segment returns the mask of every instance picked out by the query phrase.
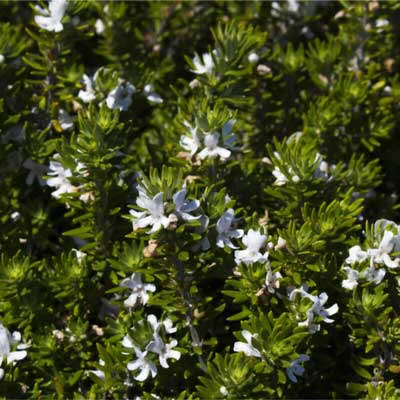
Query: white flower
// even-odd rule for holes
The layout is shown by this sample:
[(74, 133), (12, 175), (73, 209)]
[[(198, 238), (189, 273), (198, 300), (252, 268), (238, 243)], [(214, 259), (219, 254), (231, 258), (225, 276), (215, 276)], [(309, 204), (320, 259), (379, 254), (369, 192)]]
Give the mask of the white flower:
[(279, 285), (279, 280), (282, 279), (282, 274), (281, 276), (280, 272), (275, 272), (273, 273), (269, 265), (267, 268), (267, 272), (265, 282), (265, 286), (270, 293), (275, 293), (275, 289), (279, 289), (280, 283)]
[(161, 326), (164, 326), (165, 331), (169, 334), (175, 333), (177, 331), (177, 327), (173, 327), (173, 325), (172, 321), (168, 318), (167, 318), (161, 322), (157, 322), (157, 318), (154, 314), (150, 314), (149, 316), (148, 314), (147, 320), (150, 324), (152, 327), (155, 334), (158, 334), (158, 332)]
[(189, 128), (190, 133), (191, 137), (185, 136), (187, 135), (182, 135), (180, 138), (180, 146), (184, 148), (186, 150), (190, 152), (191, 156), (193, 156), (197, 151), (201, 144), (200, 139), (197, 132), (199, 128), (195, 127), (192, 127), (187, 121), (183, 121), (184, 125)]
[[(21, 334), (17, 331), (15, 331), (11, 334), (0, 322), (0, 366), (5, 358), (8, 365), (9, 364), (14, 364), (18, 361), (24, 359), (27, 355), (25, 349), (30, 346), (27, 344), (21, 343)], [(4, 369), (0, 369), (0, 380), (4, 375)], [(11, 351), (11, 346), (18, 344), (15, 351)]]
[(241, 238), (245, 232), (241, 229), (232, 229), (231, 227), (235, 220), (234, 215), (234, 211), (231, 207), (221, 216), (217, 222), (216, 228), (218, 232), (217, 241), (217, 246), (223, 248), (225, 245), (233, 249), (238, 248), (231, 242), (231, 238)]
[(61, 21), (64, 16), (66, 10), (68, 6), (68, 2), (65, 0), (50, 0), (48, 7), (48, 10), (45, 10), (40, 7), (35, 7), (42, 15), (35, 16), (35, 22), (43, 29), (50, 31), (59, 32), (63, 30), (63, 25)]
[(86, 90), (80, 90), (78, 94), (78, 96), (83, 102), (88, 103), (95, 99), (96, 95), (93, 86), (96, 78), (96, 74), (94, 77), (90, 78), (88, 75), (84, 74), (83, 77), (83, 82), (86, 88)]
[(5, 58), (3, 54), (0, 54), (0, 64), (2, 64), (4, 62)]
[(51, 161), (49, 166), (50, 172), (47, 174), (54, 177), (47, 179), (46, 183), (49, 186), (54, 187), (58, 190), (52, 192), (52, 196), (56, 198), (60, 198), (63, 193), (70, 193), (74, 192), (78, 189), (70, 183), (69, 179), (72, 175), (71, 169), (65, 169), (61, 163), (57, 161)]
[(315, 179), (319, 179), (328, 180), (329, 178), (329, 164), (325, 161), (322, 158), (321, 154), (317, 153), (316, 156), (315, 161), (318, 162), (317, 167), (313, 174), (313, 178)]
[(68, 130), (72, 128), (73, 128), (74, 124), (73, 125), (73, 120), (70, 114), (63, 109), (60, 109), (58, 114), (58, 118), (60, 125), (63, 130)]
[(101, 19), (97, 19), (95, 23), (95, 30), (98, 35), (102, 34), (104, 32), (105, 28), (105, 26), (102, 20)]
[(259, 61), (259, 57), (257, 53), (253, 52), (248, 55), (248, 61), (252, 64), (254, 64), (258, 62)]
[(343, 268), (347, 275), (347, 279), (342, 281), (342, 287), (349, 290), (353, 290), (358, 284), (358, 280), (360, 276), (360, 275), (359, 271), (358, 271), (346, 266), (346, 267)]
[(238, 264), (243, 263), (247, 265), (251, 264), (256, 262), (263, 263), (267, 262), (268, 258), (268, 252), (261, 254), (260, 250), (266, 241), (268, 236), (263, 235), (258, 231), (250, 229), (247, 234), (243, 236), (242, 240), (243, 244), (247, 246), (247, 249), (243, 250), (236, 250), (234, 256), (235, 254), (235, 262)]
[(136, 91), (136, 87), (129, 82), (122, 82), (110, 92), (106, 99), (107, 106), (111, 109), (117, 109), (117, 108), (121, 111), (126, 111), (132, 103), (132, 96)]
[(334, 320), (327, 317), (338, 312), (338, 306), (336, 303), (332, 306), (326, 310), (323, 306), (328, 299), (328, 295), (324, 292), (317, 296), (311, 295), (306, 291), (307, 287), (304, 286), (299, 289), (295, 289), (291, 292), (289, 297), (292, 302), (296, 294), (300, 294), (301, 296), (309, 299), (312, 303), (311, 308), (307, 310), (307, 318), (305, 321), (298, 324), (300, 326), (307, 326), (312, 334), (319, 330), (319, 325), (313, 324), (312, 323), (315, 315), (320, 316), (324, 322), (333, 324)]
[[(105, 379), (105, 374), (103, 370), (88, 370), (88, 372), (90, 372), (97, 376), (100, 379), (104, 381)], [(105, 363), (101, 358), (99, 361), (99, 365), (104, 367)]]
[(131, 278), (125, 278), (120, 284), (120, 286), (127, 287), (132, 291), (131, 295), (124, 302), (125, 307), (133, 307), (139, 300), (141, 304), (145, 305), (149, 298), (149, 294), (146, 292), (151, 292), (155, 293), (156, 289), (155, 285), (151, 284), (143, 284), (141, 274), (139, 273), (133, 273)]
[(43, 175), (47, 173), (48, 169), (47, 167), (39, 164), (35, 162), (31, 159), (26, 159), (22, 165), (23, 165), (23, 167), (30, 170), (26, 179), (26, 184), (30, 186), (32, 185), (35, 179), (37, 179), (40, 185), (41, 186), (45, 186), (46, 182), (42, 177)]
[(189, 214), (199, 208), (200, 204), (198, 200), (187, 201), (185, 198), (187, 193), (186, 189), (182, 189), (173, 195), (173, 201), (175, 205), (175, 214), (179, 217), (183, 219), (184, 221), (188, 221), (198, 219), (202, 216), (194, 216)]
[[(273, 169), (272, 173), (276, 179), (276, 180), (273, 185), (281, 186), (285, 185), (289, 180), (289, 178), (284, 175), (279, 168), (280, 167), (275, 166), (274, 171)], [(289, 169), (289, 173), (292, 173), (291, 180), (296, 183), (300, 181), (300, 177), (298, 175), (294, 174), (293, 173), (291, 166)]]
[(370, 267), (363, 271), (362, 275), (366, 280), (370, 282), (374, 282), (377, 286), (382, 281), (386, 273), (386, 272), (384, 268), (377, 269), (376, 270), (372, 264)]
[[(193, 59), (193, 62), (195, 66), (195, 70), (190, 70), (196, 74), (211, 74), (215, 66), (214, 63), (213, 59), (210, 53), (203, 53), (201, 60), (197, 53)], [(213, 51), (213, 52), (215, 56), (217, 55), (216, 50)]]
[(258, 349), (257, 349), (251, 344), (252, 340), (252, 338), (257, 338), (258, 334), (252, 334), (248, 331), (243, 329), (242, 333), (242, 337), (243, 336), (247, 343), (241, 342), (235, 342), (234, 345), (233, 351), (238, 352), (242, 352), (246, 354), (247, 356), (251, 356), (255, 357), (262, 358), (262, 356)]
[(174, 338), (170, 343), (164, 344), (161, 338), (158, 334), (155, 334), (153, 340), (147, 345), (146, 349), (160, 355), (159, 356), (160, 365), (164, 368), (170, 368), (167, 362), (168, 358), (172, 358), (178, 360), (180, 359), (181, 353), (178, 351), (171, 349), (176, 346), (178, 342)]
[(367, 253), (371, 258), (371, 262), (384, 263), (387, 267), (392, 269), (399, 267), (400, 262), (400, 258), (397, 258), (393, 261), (389, 255), (389, 253), (393, 251), (396, 243), (396, 248), (398, 245), (398, 237), (394, 235), (392, 231), (388, 230), (385, 230), (384, 235), (377, 249), (368, 249)]
[(139, 196), (136, 201), (138, 206), (147, 210), (148, 211), (140, 212), (134, 210), (130, 210), (130, 214), (134, 217), (133, 226), (134, 230), (138, 228), (143, 228), (149, 225), (152, 225), (152, 229), (146, 233), (153, 233), (159, 230), (162, 227), (167, 228), (170, 222), (168, 218), (164, 215), (163, 194), (162, 192), (155, 195), (153, 199), (150, 198), (143, 194), (144, 193), (139, 192)]
[(348, 264), (354, 265), (356, 263), (360, 263), (364, 261), (368, 258), (368, 253), (364, 251), (361, 250), (360, 246), (356, 245), (349, 249), (349, 257), (344, 261)]
[(72, 251), (75, 252), (78, 263), (81, 264), (83, 260), (87, 255), (87, 253), (81, 251), (74, 248), (73, 247)]
[(156, 93), (153, 91), (153, 87), (151, 84), (147, 84), (144, 88), (144, 93), (147, 99), (151, 102), (159, 104), (163, 103), (163, 100), (160, 95)]
[(221, 386), (220, 389), (220, 393), (225, 397), (229, 394), (225, 386)]
[(145, 381), (148, 377), (151, 372), (153, 379), (157, 374), (157, 369), (155, 365), (152, 361), (148, 360), (145, 358), (148, 352), (147, 350), (143, 352), (133, 343), (131, 338), (127, 335), (123, 338), (122, 345), (125, 347), (134, 349), (137, 359), (128, 363), (127, 367), (129, 371), (133, 371), (140, 368), (140, 372), (134, 379), (138, 381)]
[(288, 377), (292, 382), (297, 383), (297, 377), (294, 375), (301, 376), (302, 376), (305, 370), (303, 366), (299, 364), (306, 361), (309, 361), (310, 357), (309, 356), (304, 354), (300, 354), (298, 358), (292, 362), (288, 368), (286, 369)]
[(222, 160), (229, 158), (231, 154), (231, 151), (222, 147), (218, 146), (220, 135), (217, 131), (212, 133), (207, 133), (204, 138), (204, 143), (205, 147), (199, 154), (199, 159), (204, 159), (208, 157), (211, 158), (215, 158), (219, 156)]

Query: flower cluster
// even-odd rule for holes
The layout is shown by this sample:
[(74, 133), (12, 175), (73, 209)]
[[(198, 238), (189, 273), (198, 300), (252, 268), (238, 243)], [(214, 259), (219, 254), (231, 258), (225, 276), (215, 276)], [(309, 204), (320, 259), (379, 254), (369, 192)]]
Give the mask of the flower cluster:
[[(352, 290), (357, 286), (362, 276), (366, 281), (378, 284), (382, 281), (386, 273), (385, 267), (391, 269), (397, 269), (400, 265), (400, 257), (393, 258), (390, 254), (395, 253), (400, 251), (400, 227), (392, 221), (383, 219), (376, 221), (374, 227), (374, 237), (377, 247), (369, 248), (364, 252), (358, 244), (349, 249), (349, 257), (344, 261), (351, 266), (345, 266), (343, 269), (348, 278), (342, 281), (342, 285), (345, 289)], [(369, 261), (369, 266), (360, 271), (351, 267), (362, 264), (366, 261)], [(380, 269), (376, 266), (382, 266)]]
[(176, 338), (167, 343), (164, 342), (159, 332), (162, 326), (166, 334), (171, 334), (176, 332), (177, 328), (173, 327), (171, 319), (166, 319), (162, 322), (158, 322), (156, 316), (150, 313), (147, 318), (147, 322), (152, 328), (152, 340), (145, 346), (145, 350), (143, 351), (137, 346), (129, 335), (127, 335), (123, 338), (122, 345), (126, 348), (133, 349), (137, 358), (137, 359), (128, 363), (127, 367), (129, 371), (140, 370), (139, 374), (134, 377), (135, 380), (140, 381), (145, 381), (151, 372), (153, 379), (157, 374), (157, 368), (155, 364), (149, 356), (149, 352), (151, 352), (158, 355), (159, 361), (162, 368), (169, 368), (167, 361), (170, 357), (176, 360), (179, 360), (181, 355), (179, 351), (172, 349), (178, 345)]
[(190, 125), (186, 120), (184, 123), (189, 130), (191, 136), (182, 135), (180, 139), (180, 145), (189, 152), (191, 156), (195, 155), (203, 144), (203, 147), (197, 156), (201, 160), (208, 158), (213, 159), (218, 157), (222, 160), (228, 159), (231, 155), (232, 151), (236, 150), (235, 145), (236, 141), (236, 137), (232, 130), (236, 120), (230, 119), (222, 126), (221, 131), (205, 132), (199, 127)]

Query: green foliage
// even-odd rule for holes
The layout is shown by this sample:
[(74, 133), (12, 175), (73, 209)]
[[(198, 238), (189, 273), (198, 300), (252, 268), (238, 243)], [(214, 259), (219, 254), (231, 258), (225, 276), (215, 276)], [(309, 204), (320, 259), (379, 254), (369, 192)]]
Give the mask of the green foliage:
[(0, 396), (9, 398), (140, 399), (168, 398), (185, 399), (344, 398), (398, 399), (400, 388), (400, 292), (399, 159), (397, 152), (399, 147), (398, 2), (301, 1), (261, 2), (216, 1), (211, 8), (206, 2), (150, 2), (52, 0), (48, 2), (2, 2), (0, 17)]

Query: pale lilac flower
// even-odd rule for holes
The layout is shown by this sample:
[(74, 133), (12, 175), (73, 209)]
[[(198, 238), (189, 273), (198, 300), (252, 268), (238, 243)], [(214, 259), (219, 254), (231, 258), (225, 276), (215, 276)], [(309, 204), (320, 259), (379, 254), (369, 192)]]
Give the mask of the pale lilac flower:
[(360, 246), (356, 245), (349, 249), (349, 257), (344, 261), (348, 264), (354, 265), (356, 263), (360, 263), (364, 261), (368, 258), (368, 253), (364, 251), (361, 250)]
[(297, 376), (301, 376), (304, 374), (305, 370), (303, 366), (300, 363), (311, 360), (309, 356), (304, 354), (300, 354), (298, 358), (292, 362), (288, 368), (286, 369), (288, 377), (292, 382), (297, 383), (297, 379), (296, 374)]
[(26, 179), (26, 184), (30, 186), (32, 185), (35, 179), (37, 179), (40, 185), (40, 186), (44, 186), (47, 182), (43, 179), (43, 175), (47, 173), (48, 169), (47, 167), (42, 165), (35, 162), (31, 159), (29, 158), (24, 161), (23, 166), (25, 168), (29, 170), (29, 172)]
[(68, 2), (65, 0), (50, 0), (47, 10), (37, 6), (35, 9), (44, 15), (38, 15), (34, 18), (36, 23), (43, 29), (50, 31), (59, 32), (63, 30), (63, 25), (61, 21), (64, 16), (66, 10), (68, 6)]
[(147, 350), (143, 352), (135, 345), (130, 337), (127, 335), (123, 338), (122, 345), (127, 348), (133, 348), (135, 352), (137, 359), (128, 363), (127, 367), (129, 371), (133, 371), (140, 368), (140, 372), (134, 379), (138, 381), (145, 381), (148, 377), (151, 372), (153, 379), (157, 374), (157, 369), (155, 365), (152, 361), (148, 360), (145, 358), (148, 352)]
[(71, 116), (68, 112), (63, 109), (60, 109), (58, 115), (58, 120), (62, 129), (64, 130), (68, 130), (73, 128), (74, 124), (73, 125), (73, 120)]
[(120, 286), (127, 287), (132, 291), (131, 295), (124, 302), (125, 307), (132, 307), (139, 302), (144, 305), (146, 304), (149, 299), (149, 294), (146, 292), (151, 292), (155, 293), (156, 289), (155, 285), (151, 284), (143, 284), (142, 277), (140, 273), (133, 273), (130, 278), (125, 278), (120, 284)]
[(244, 264), (248, 265), (256, 262), (263, 263), (267, 262), (269, 253), (265, 252), (263, 255), (260, 251), (261, 248), (265, 243), (267, 239), (267, 236), (263, 235), (258, 231), (250, 229), (247, 234), (243, 236), (242, 240), (243, 244), (247, 246), (247, 249), (243, 250), (236, 250), (234, 255), (236, 264), (244, 263)]
[(53, 177), (46, 180), (47, 185), (51, 187), (55, 187), (57, 190), (52, 193), (52, 196), (56, 198), (60, 198), (61, 194), (68, 193), (76, 192), (77, 188), (71, 184), (68, 178), (72, 177), (72, 173), (70, 169), (65, 169), (61, 163), (57, 161), (51, 161), (49, 166), (50, 172), (47, 174)]
[(397, 258), (393, 261), (389, 255), (389, 253), (394, 249), (396, 240), (398, 240), (398, 238), (394, 236), (393, 232), (386, 230), (378, 248), (374, 249), (368, 249), (367, 253), (371, 258), (371, 262), (384, 263), (387, 267), (391, 269), (399, 267), (400, 262), (400, 258)]
[[(27, 344), (21, 343), (21, 335), (17, 330), (11, 334), (7, 328), (5, 328), (0, 322), (0, 366), (5, 358), (8, 365), (9, 363), (14, 364), (18, 361), (24, 359), (27, 355), (26, 349), (31, 346)], [(0, 368), (0, 380), (4, 375), (4, 369)], [(11, 346), (17, 345), (16, 351), (11, 351)]]
[(168, 318), (164, 319), (165, 320), (159, 322), (158, 323), (157, 318), (154, 314), (150, 314), (149, 316), (148, 314), (147, 321), (149, 322), (152, 327), (155, 334), (158, 334), (159, 330), (161, 326), (164, 326), (166, 333), (171, 334), (176, 332), (177, 328), (172, 326), (173, 325), (172, 321)]
[(163, 100), (160, 95), (154, 92), (153, 89), (153, 85), (151, 84), (147, 84), (144, 88), (144, 93), (147, 99), (151, 102), (159, 104), (163, 103)]
[(216, 228), (218, 233), (217, 240), (217, 246), (221, 248), (227, 246), (233, 249), (239, 248), (232, 243), (231, 238), (241, 238), (245, 232), (241, 229), (235, 229), (231, 227), (235, 222), (234, 213), (234, 209), (230, 208), (221, 216), (217, 222)]
[(84, 74), (83, 77), (83, 81), (86, 88), (86, 90), (80, 90), (78, 94), (78, 96), (83, 102), (88, 103), (94, 100), (96, 96), (95, 91), (93, 87), (96, 77), (96, 74), (94, 77), (90, 78), (88, 75)]
[(189, 129), (191, 136), (191, 137), (185, 136), (187, 135), (182, 135), (180, 138), (180, 146), (184, 148), (186, 150), (190, 152), (191, 156), (193, 156), (197, 151), (201, 144), (200, 139), (198, 135), (198, 130), (197, 126), (193, 127), (186, 121), (183, 121), (184, 125)]
[(182, 189), (173, 195), (173, 201), (175, 205), (175, 214), (179, 217), (185, 221), (195, 220), (200, 218), (202, 216), (194, 216), (189, 213), (191, 213), (199, 208), (200, 204), (198, 200), (187, 201), (186, 198), (187, 189)]
[(323, 306), (328, 299), (328, 295), (324, 292), (317, 296), (311, 295), (306, 291), (307, 287), (304, 286), (298, 289), (295, 289), (291, 292), (289, 297), (292, 302), (296, 294), (300, 294), (301, 296), (309, 299), (312, 303), (311, 308), (307, 312), (307, 318), (305, 321), (298, 324), (300, 326), (307, 326), (312, 334), (319, 330), (319, 325), (311, 324), (315, 316), (316, 315), (320, 316), (324, 322), (333, 324), (334, 320), (327, 317), (338, 312), (338, 306), (336, 303), (332, 306), (326, 310)]
[(170, 343), (164, 344), (161, 338), (158, 334), (155, 334), (153, 340), (147, 345), (146, 349), (159, 355), (160, 365), (164, 368), (169, 368), (167, 361), (170, 357), (171, 358), (178, 360), (180, 359), (181, 353), (178, 351), (171, 349), (176, 346), (178, 342), (174, 338)]
[(353, 290), (358, 284), (358, 280), (360, 276), (360, 275), (359, 271), (358, 271), (346, 266), (346, 267), (343, 268), (347, 275), (347, 279), (342, 281), (342, 287), (349, 290)]
[(261, 358), (263, 358), (259, 350), (255, 348), (252, 344), (252, 338), (257, 338), (259, 334), (252, 334), (248, 331), (243, 329), (242, 333), (242, 337), (243, 336), (247, 343), (241, 342), (235, 342), (234, 345), (233, 351), (238, 352), (243, 352), (245, 355), (250, 356)]
[(170, 222), (170, 220), (164, 215), (163, 194), (162, 192), (155, 195), (153, 199), (150, 198), (144, 195), (139, 192), (139, 196), (136, 201), (138, 206), (147, 210), (148, 211), (140, 212), (134, 210), (130, 210), (130, 214), (134, 217), (133, 225), (133, 229), (143, 228), (151, 224), (152, 228), (148, 233), (153, 233), (159, 230), (162, 227), (167, 228)]
[(122, 82), (110, 92), (106, 99), (107, 106), (111, 109), (118, 109), (121, 111), (126, 111), (132, 103), (132, 96), (136, 91), (136, 87), (129, 82), (125, 81), (126, 82)]
[(269, 293), (275, 293), (275, 289), (279, 289), (280, 285), (279, 280), (283, 278), (280, 272), (272, 272), (272, 271), (269, 265), (268, 264), (267, 271), (265, 282), (265, 286), (267, 289)]
[(382, 282), (383, 279), (386, 273), (385, 269), (383, 268), (375, 269), (373, 265), (370, 266), (370, 267), (363, 271), (362, 275), (366, 280), (370, 282), (374, 282), (377, 285)]
[(218, 146), (220, 135), (217, 131), (212, 133), (207, 133), (204, 138), (204, 143), (205, 147), (199, 154), (199, 159), (204, 159), (208, 157), (211, 158), (215, 158), (219, 156), (222, 159), (226, 159), (230, 157), (231, 151), (222, 147)]

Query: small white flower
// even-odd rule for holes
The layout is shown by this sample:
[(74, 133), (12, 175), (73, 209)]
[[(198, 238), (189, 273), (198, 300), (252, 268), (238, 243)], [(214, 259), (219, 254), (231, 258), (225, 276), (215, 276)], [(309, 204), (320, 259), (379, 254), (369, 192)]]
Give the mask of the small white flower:
[(235, 342), (234, 345), (233, 351), (238, 352), (242, 352), (246, 354), (247, 356), (251, 356), (255, 357), (262, 358), (262, 356), (258, 349), (255, 348), (252, 344), (252, 338), (257, 338), (258, 334), (252, 334), (248, 331), (243, 329), (242, 333), (242, 337), (243, 336), (247, 343), (241, 342)]
[[(196, 74), (211, 74), (215, 66), (214, 63), (213, 59), (210, 53), (203, 53), (201, 60), (197, 53), (193, 59), (193, 62), (195, 66), (195, 70), (190, 70)], [(216, 57), (216, 50), (212, 51)]]
[(10, 216), (11, 218), (14, 222), (18, 221), (21, 217), (21, 215), (18, 211), (14, 211)]
[(180, 146), (184, 148), (186, 150), (190, 152), (191, 156), (193, 156), (197, 151), (201, 144), (200, 139), (198, 135), (198, 129), (196, 125), (196, 127), (192, 127), (187, 121), (183, 121), (184, 125), (189, 129), (191, 136), (191, 137), (185, 136), (187, 135), (182, 135), (180, 138)]
[(95, 23), (95, 30), (98, 35), (102, 34), (104, 32), (105, 28), (104, 22), (100, 19), (97, 19)]
[(225, 397), (229, 394), (225, 386), (221, 386), (220, 389), (220, 393)]
[(0, 54), (0, 64), (2, 64), (4, 62), (5, 58), (3, 54)]
[(306, 361), (309, 361), (310, 357), (309, 356), (304, 354), (300, 354), (298, 358), (292, 362), (288, 368), (286, 369), (288, 377), (292, 382), (297, 383), (297, 377), (294, 375), (301, 376), (304, 374), (305, 370), (303, 366), (299, 364)]
[(146, 292), (151, 292), (155, 293), (156, 289), (155, 285), (151, 284), (143, 284), (142, 277), (140, 273), (133, 273), (130, 278), (125, 278), (120, 284), (120, 286), (127, 287), (132, 291), (131, 295), (124, 302), (125, 307), (133, 307), (138, 301), (145, 306), (149, 298), (149, 294)]
[(160, 95), (156, 93), (153, 91), (153, 87), (151, 84), (147, 84), (144, 88), (144, 93), (147, 99), (151, 102), (159, 104), (163, 103), (163, 100)]
[(78, 263), (81, 264), (83, 260), (87, 255), (87, 253), (81, 251), (74, 248), (73, 247), (72, 251), (75, 252)]
[(342, 287), (349, 290), (353, 290), (358, 284), (358, 280), (360, 276), (360, 275), (359, 271), (358, 271), (346, 266), (346, 267), (343, 268), (347, 275), (347, 279), (342, 281)]
[(73, 128), (74, 124), (73, 125), (73, 120), (71, 116), (68, 112), (63, 109), (60, 109), (58, 114), (58, 118), (60, 125), (63, 130), (68, 130), (72, 128)]
[(22, 165), (23, 165), (23, 167), (30, 170), (26, 179), (26, 184), (30, 186), (32, 185), (35, 179), (37, 179), (40, 185), (40, 186), (44, 186), (47, 182), (42, 178), (44, 174), (46, 174), (48, 170), (48, 168), (35, 162), (31, 159), (26, 159)]
[(182, 189), (173, 195), (173, 201), (175, 205), (175, 214), (179, 217), (185, 221), (195, 220), (200, 218), (202, 216), (194, 216), (190, 214), (192, 212), (198, 209), (201, 203), (197, 200), (188, 201), (184, 198), (186, 198), (186, 193), (187, 193), (186, 189)]
[(35, 16), (35, 22), (43, 29), (50, 31), (59, 32), (63, 30), (63, 25), (61, 21), (64, 16), (66, 10), (68, 6), (68, 2), (65, 0), (50, 0), (48, 7), (48, 10), (44, 10), (44, 9), (40, 7), (36, 7), (36, 10), (43, 14)]
[(258, 62), (259, 61), (259, 57), (257, 53), (253, 52), (248, 55), (248, 61), (252, 64), (254, 64)]
[(148, 210), (143, 212), (139, 212), (134, 210), (130, 210), (130, 214), (134, 217), (133, 225), (133, 229), (143, 228), (151, 224), (152, 229), (146, 233), (153, 233), (159, 230), (162, 227), (167, 228), (170, 222), (170, 220), (164, 215), (163, 194), (162, 192), (155, 195), (153, 199), (148, 197), (139, 192), (139, 196), (136, 201), (137, 205), (142, 208)]
[(83, 77), (83, 82), (86, 88), (86, 90), (80, 90), (78, 94), (78, 96), (83, 102), (88, 103), (94, 100), (96, 96), (95, 91), (93, 87), (96, 77), (96, 74), (94, 77), (90, 78), (88, 75), (84, 74)]
[(57, 161), (51, 161), (49, 166), (50, 172), (47, 174), (53, 177), (46, 180), (47, 186), (54, 187), (58, 190), (52, 192), (52, 196), (59, 199), (61, 195), (65, 193), (70, 193), (74, 192), (78, 189), (71, 184), (68, 178), (72, 177), (72, 173), (70, 169), (65, 169), (61, 163)]
[(234, 213), (234, 209), (230, 208), (221, 216), (217, 222), (216, 228), (218, 232), (217, 241), (217, 246), (221, 248), (227, 246), (234, 249), (238, 247), (232, 244), (231, 238), (241, 238), (245, 232), (241, 229), (234, 229), (230, 226), (235, 222)]
[(127, 368), (130, 372), (140, 368), (140, 372), (134, 379), (138, 381), (145, 381), (148, 377), (151, 372), (153, 379), (157, 374), (157, 369), (155, 365), (152, 361), (148, 360), (145, 358), (148, 352), (147, 350), (143, 352), (133, 343), (131, 338), (127, 335), (123, 338), (122, 345), (125, 347), (134, 349), (137, 359), (128, 363)]
[(349, 257), (344, 261), (348, 264), (353, 265), (356, 263), (360, 263), (364, 261), (368, 258), (368, 253), (364, 251), (361, 250), (360, 246), (356, 245), (349, 249)]
[(315, 315), (320, 316), (324, 322), (333, 324), (334, 320), (327, 317), (338, 312), (338, 306), (336, 303), (332, 306), (326, 310), (323, 306), (328, 299), (328, 295), (324, 292), (317, 296), (311, 295), (306, 291), (307, 287), (304, 286), (299, 289), (295, 289), (291, 292), (289, 297), (292, 302), (296, 294), (300, 294), (303, 298), (304, 297), (308, 298), (312, 303), (311, 308), (307, 310), (307, 318), (305, 321), (298, 324), (300, 326), (307, 326), (312, 334), (319, 330), (319, 325), (313, 324), (312, 323)]
[(150, 324), (152, 327), (155, 334), (158, 334), (159, 330), (161, 326), (164, 326), (165, 331), (169, 334), (175, 333), (177, 331), (177, 327), (173, 327), (173, 325), (172, 321), (168, 318), (165, 319), (161, 322), (157, 322), (157, 318), (154, 314), (150, 314), (149, 316), (148, 314), (147, 320)]
[(117, 108), (121, 111), (126, 111), (132, 103), (132, 96), (136, 91), (136, 87), (129, 82), (122, 82), (110, 92), (106, 99), (107, 106), (111, 109), (117, 109)]
[[(97, 376), (100, 379), (104, 381), (105, 379), (105, 374), (103, 370), (88, 370), (88, 372), (90, 372)], [(99, 365), (104, 367), (105, 363), (101, 358), (99, 361)]]
[(236, 250), (234, 256), (235, 254), (235, 261), (238, 265), (241, 263), (248, 265), (256, 262), (263, 263), (267, 262), (269, 253), (265, 252), (263, 255), (260, 251), (261, 248), (267, 240), (267, 236), (263, 235), (258, 231), (250, 229), (247, 234), (243, 236), (242, 240), (243, 244), (247, 246), (247, 249), (243, 250)]
[(204, 143), (205, 147), (199, 154), (199, 158), (203, 160), (208, 157), (211, 158), (215, 158), (219, 156), (222, 160), (229, 158), (231, 154), (231, 151), (222, 147), (218, 146), (220, 135), (217, 131), (212, 133), (207, 133), (204, 138)]
[(387, 267), (391, 269), (399, 267), (400, 262), (400, 258), (397, 258), (393, 261), (389, 255), (390, 251), (391, 253), (394, 249), (396, 245), (397, 248), (399, 238), (393, 234), (393, 232), (389, 230), (385, 230), (384, 235), (380, 243), (378, 248), (374, 249), (368, 249), (367, 253), (371, 258), (371, 263), (384, 263)]
[(171, 349), (176, 346), (178, 342), (174, 338), (170, 343), (164, 344), (161, 338), (158, 334), (155, 334), (153, 341), (150, 342), (146, 348), (148, 350), (157, 354), (159, 354), (159, 358), (160, 364), (163, 368), (169, 368), (167, 361), (170, 357), (171, 358), (178, 360), (180, 359), (181, 353), (178, 351)]
[(267, 272), (265, 282), (265, 286), (270, 293), (275, 293), (275, 289), (279, 289), (280, 285), (279, 280), (282, 279), (282, 274), (281, 276), (280, 272), (275, 272), (273, 273), (269, 265), (267, 268)]

